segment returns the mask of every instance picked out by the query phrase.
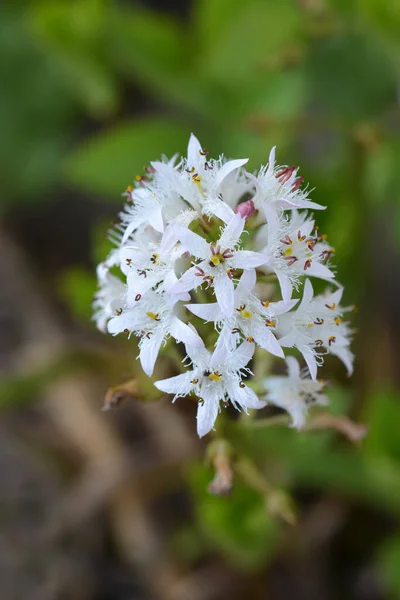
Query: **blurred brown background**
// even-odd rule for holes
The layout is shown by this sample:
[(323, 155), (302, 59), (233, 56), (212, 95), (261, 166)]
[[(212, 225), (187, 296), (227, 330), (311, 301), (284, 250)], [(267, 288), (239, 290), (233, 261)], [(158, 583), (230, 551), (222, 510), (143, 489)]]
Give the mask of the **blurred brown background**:
[[(398, 107), (400, 10), (395, 0), (213, 0), (132, 2), (112, 0), (22, 0), (4, 3), (0, 16), (0, 169), (2, 216), (0, 231), (1, 405), (0, 470), (0, 587), (3, 600), (110, 600), (163, 599), (380, 600), (400, 597), (400, 491), (399, 298), (400, 216), (398, 165), (400, 144)], [(251, 169), (266, 161), (274, 144), (281, 164), (299, 164), (315, 201), (329, 207), (317, 220), (335, 247), (339, 278), (346, 286), (345, 304), (357, 303), (356, 373), (350, 382), (339, 364), (327, 362), (333, 411), (369, 424), (369, 436), (358, 446), (330, 431), (299, 434), (282, 427), (262, 429), (237, 439), (237, 452), (253, 461), (273, 487), (291, 495), (298, 515), (297, 526), (289, 526), (266, 510), (269, 495), (236, 475), (231, 497), (214, 497), (206, 491), (214, 471), (204, 460), (206, 442), (196, 440), (192, 403), (129, 398), (113, 411), (101, 413), (106, 389), (134, 376), (138, 368), (132, 344), (98, 334), (90, 320), (96, 265), (109, 247), (103, 236), (122, 204), (121, 193), (149, 160), (184, 151), (191, 130), (214, 156), (251, 157)]]

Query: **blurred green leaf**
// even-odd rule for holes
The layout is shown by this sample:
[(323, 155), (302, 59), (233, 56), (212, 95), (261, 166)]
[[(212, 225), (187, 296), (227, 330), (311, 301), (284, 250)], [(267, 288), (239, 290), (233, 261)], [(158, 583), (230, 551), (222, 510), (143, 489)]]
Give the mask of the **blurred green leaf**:
[(378, 553), (378, 566), (383, 584), (388, 592), (390, 598), (397, 599), (400, 597), (400, 571), (399, 567), (400, 563), (400, 536), (385, 540), (381, 546)]
[(0, 54), (3, 58), (0, 62), (0, 76), (2, 83), (0, 98), (0, 175), (2, 190), (1, 203), (6, 205), (22, 199), (30, 198), (44, 191), (57, 180), (63, 150), (69, 138), (73, 112), (73, 106), (70, 98), (65, 95), (63, 83), (52, 56), (46, 55), (33, 40), (26, 22), (15, 8), (8, 7), (2, 10), (0, 22)]
[(361, 34), (337, 35), (319, 40), (310, 45), (308, 61), (310, 93), (310, 101), (324, 113), (328, 113), (336, 117), (360, 121), (362, 118), (375, 115), (389, 104), (395, 102), (396, 95), (397, 73), (387, 53), (378, 40), (371, 35)]
[(377, 391), (371, 395), (367, 401), (365, 413), (365, 420), (369, 425), (369, 433), (365, 440), (364, 447), (367, 454), (373, 456), (388, 456), (396, 459), (400, 462), (400, 394), (389, 391)]
[(143, 172), (143, 166), (147, 164), (152, 160), (158, 160), (163, 152), (170, 157), (176, 152), (184, 152), (189, 136), (189, 130), (183, 123), (179, 123), (165, 117), (150, 117), (145, 119), (135, 121), (121, 122), (117, 128), (100, 133), (90, 139), (83, 145), (76, 149), (67, 160), (65, 174), (67, 181), (85, 190), (104, 196), (114, 196), (117, 201), (121, 201), (121, 194), (134, 179), (135, 175)]
[(253, 0), (239, 5), (235, 3), (232, 10), (226, 5), (226, 16), (219, 16), (222, 9), (218, 7), (218, 15), (211, 16), (211, 21), (222, 22), (222, 27), (212, 29), (213, 37), (209, 32), (207, 43), (202, 44), (200, 58), (198, 65), (200, 72), (206, 77), (229, 88), (238, 89), (252, 82), (257, 81), (262, 84), (262, 80), (272, 69), (281, 68), (287, 52), (292, 52), (294, 46), (299, 40), (300, 27), (301, 23), (300, 14), (288, 0), (282, 0), (278, 3), (271, 0), (264, 1), (258, 0)]
[(199, 464), (192, 463), (188, 471), (188, 476), (195, 498), (195, 504), (198, 526), (201, 532), (212, 545), (224, 554), (225, 558), (239, 569), (248, 571), (255, 570), (265, 564), (273, 549), (278, 539), (279, 529), (278, 524), (267, 515), (265, 501), (261, 496), (242, 484), (239, 480), (235, 480), (232, 495), (228, 497), (217, 497), (207, 493), (207, 487), (213, 476), (211, 470)]
[(123, 75), (136, 82), (138, 81), (158, 97), (162, 93), (163, 100), (180, 107), (192, 110), (205, 117), (211, 117), (220, 102), (210, 87), (200, 80), (192, 65), (192, 58), (196, 50), (185, 26), (169, 16), (137, 6), (133, 9), (119, 7), (111, 13), (108, 32), (110, 43), (108, 48), (110, 60)]
[(32, 3), (30, 15), (32, 28), (43, 48), (51, 52), (56, 60), (70, 94), (76, 97), (79, 102), (91, 113), (96, 116), (106, 115), (113, 112), (117, 108), (119, 91), (114, 76), (106, 59), (106, 34), (108, 25), (106, 1), (100, 0), (61, 0), (56, 3), (49, 0)]
[(67, 302), (72, 312), (75, 316), (89, 323), (92, 314), (92, 306), (93, 296), (96, 290), (96, 280), (94, 274), (88, 271), (84, 268), (80, 266), (76, 266), (68, 269), (63, 272), (59, 279), (59, 287), (61, 295)]

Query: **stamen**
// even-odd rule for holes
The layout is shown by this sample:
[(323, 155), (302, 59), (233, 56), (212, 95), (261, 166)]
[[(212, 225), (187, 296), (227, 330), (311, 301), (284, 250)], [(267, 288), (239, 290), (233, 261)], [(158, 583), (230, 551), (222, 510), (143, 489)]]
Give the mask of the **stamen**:
[(313, 252), (316, 244), (316, 240), (314, 239), (310, 239), (306, 242), (308, 249)]
[(158, 313), (154, 313), (150, 311), (147, 311), (146, 314), (148, 317), (155, 321), (160, 321), (160, 319)]
[(302, 235), (300, 230), (298, 230), (298, 235), (297, 233), (298, 240), (299, 242), (303, 242), (306, 238), (306, 235)]
[(199, 381), (198, 378), (194, 378), (194, 379), (190, 381), (191, 384), (196, 385), (198, 382)]
[(242, 388), (246, 387), (243, 381), (239, 381), (239, 387)]
[(304, 177), (303, 176), (299, 176), (295, 181), (292, 187), (292, 192), (296, 192), (300, 187), (304, 181)]
[(252, 336), (248, 336), (246, 339), (247, 341), (251, 343), (254, 342), (254, 338)]
[(267, 300), (265, 301), (261, 301), (262, 305), (266, 308), (268, 308), (270, 304), (271, 303)]
[(133, 259), (130, 258), (126, 259), (126, 262), (127, 266), (131, 266), (132, 262), (132, 260)]
[(203, 278), (208, 284), (206, 289), (208, 289), (213, 283), (213, 278), (214, 280), (213, 276), (209, 275), (208, 276), (204, 276)]
[(131, 333), (131, 331), (130, 330), (126, 328), (126, 330), (125, 328), (123, 332), (128, 338)]
[(323, 340), (319, 339), (316, 339), (314, 342), (314, 343), (316, 347), (320, 347), (323, 346)]
[(201, 177), (196, 173), (192, 175), (192, 181), (197, 184), (200, 184), (201, 182)]
[(190, 174), (193, 174), (195, 171), (195, 167), (190, 168), (192, 169), (186, 169), (186, 172)]
[(284, 257), (284, 260), (286, 260), (288, 264), (288, 266), (291, 266), (299, 259), (295, 256), (287, 256), (289, 257)]
[(155, 253), (151, 256), (150, 260), (152, 263), (152, 264), (156, 265), (158, 264), (158, 260), (159, 256), (157, 253)]
[(292, 241), (290, 237), (288, 236), (290, 235), (285, 235), (285, 237), (284, 239), (280, 239), (280, 242), (287, 245), (292, 245), (293, 242)]
[(142, 296), (139, 292), (135, 297), (135, 300), (136, 302), (140, 300)]
[(318, 317), (314, 320), (314, 324), (319, 325), (325, 324), (324, 323), (324, 319)]
[(304, 264), (304, 268), (305, 272), (308, 268), (311, 268), (312, 264), (312, 259), (307, 259)]
[(116, 309), (116, 313), (118, 317), (119, 316), (122, 314), (123, 310), (122, 308), (118, 308), (120, 309)]
[(332, 343), (336, 342), (336, 337), (334, 336), (330, 336), (328, 340), (329, 347), (330, 346), (331, 346)]
[(204, 277), (205, 275), (205, 274), (204, 270), (200, 268), (200, 267), (196, 265), (195, 268), (196, 269), (200, 272), (194, 274), (197, 276), (199, 276)]
[(269, 327), (275, 327), (276, 323), (276, 321), (268, 319), (265, 322), (266, 326)]
[(290, 178), (292, 176), (293, 172), (296, 168), (295, 166), (290, 166), (292, 167), (286, 167), (279, 171), (275, 176), (282, 185), (286, 183)]
[(336, 307), (336, 303), (332, 303), (332, 305), (326, 304), (325, 305), (326, 309), (327, 307), (328, 309), (333, 311)]
[(340, 324), (342, 321), (343, 320), (339, 317), (336, 317), (334, 320), (334, 321), (337, 326), (340, 325)]
[(240, 333), (240, 329), (236, 327), (232, 329), (232, 334), (238, 334)]
[(147, 278), (147, 274), (145, 270), (139, 270), (138, 273), (139, 276), (145, 276), (143, 277)]

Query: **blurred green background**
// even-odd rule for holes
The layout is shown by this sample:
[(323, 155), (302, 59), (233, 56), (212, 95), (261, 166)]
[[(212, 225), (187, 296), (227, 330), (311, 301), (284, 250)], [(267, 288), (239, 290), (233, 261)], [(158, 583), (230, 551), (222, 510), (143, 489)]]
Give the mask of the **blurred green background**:
[[(400, 404), (399, 383), (400, 203), (398, 179), (400, 117), (399, 112), (400, 7), (397, 0), (157, 0), (137, 2), (110, 0), (18, 0), (4, 3), (0, 16), (0, 167), (2, 222), (0, 230), (1, 271), (1, 401), (0, 584), (7, 599), (91, 600), (240, 598), (374, 600), (400, 598)], [(106, 416), (99, 411), (106, 388), (138, 373), (131, 344), (101, 337), (89, 323), (96, 265), (108, 248), (104, 233), (122, 204), (121, 193), (150, 160), (184, 151), (192, 130), (213, 156), (251, 157), (250, 170), (267, 161), (270, 148), (276, 144), (278, 164), (299, 164), (315, 201), (329, 207), (317, 220), (335, 248), (338, 277), (346, 286), (345, 304), (357, 304), (356, 374), (349, 382), (341, 366), (327, 360), (333, 411), (369, 424), (369, 436), (357, 447), (332, 432), (297, 433), (282, 427), (234, 434), (235, 451), (255, 462), (262, 477), (293, 496), (299, 524), (287, 526), (265, 510), (268, 494), (237, 476), (231, 498), (216, 498), (206, 492), (213, 470), (203, 462), (204, 447), (194, 439), (194, 406), (128, 401)]]

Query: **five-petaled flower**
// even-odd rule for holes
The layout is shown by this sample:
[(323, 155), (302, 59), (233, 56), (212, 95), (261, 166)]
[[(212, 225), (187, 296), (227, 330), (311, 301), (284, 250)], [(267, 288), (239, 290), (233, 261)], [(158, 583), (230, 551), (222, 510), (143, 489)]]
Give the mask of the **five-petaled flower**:
[(155, 382), (155, 386), (160, 390), (174, 395), (174, 400), (194, 393), (198, 399), (197, 422), (197, 430), (200, 437), (206, 435), (213, 427), (222, 403), (226, 405), (230, 402), (237, 410), (258, 409), (264, 407), (266, 402), (260, 401), (254, 391), (247, 386), (243, 380), (250, 372), (247, 366), (254, 353), (254, 343), (244, 342), (233, 351), (221, 348), (214, 350), (213, 355), (203, 346), (194, 348), (190, 344), (186, 345), (187, 354), (192, 363), (192, 369), (177, 376)]

